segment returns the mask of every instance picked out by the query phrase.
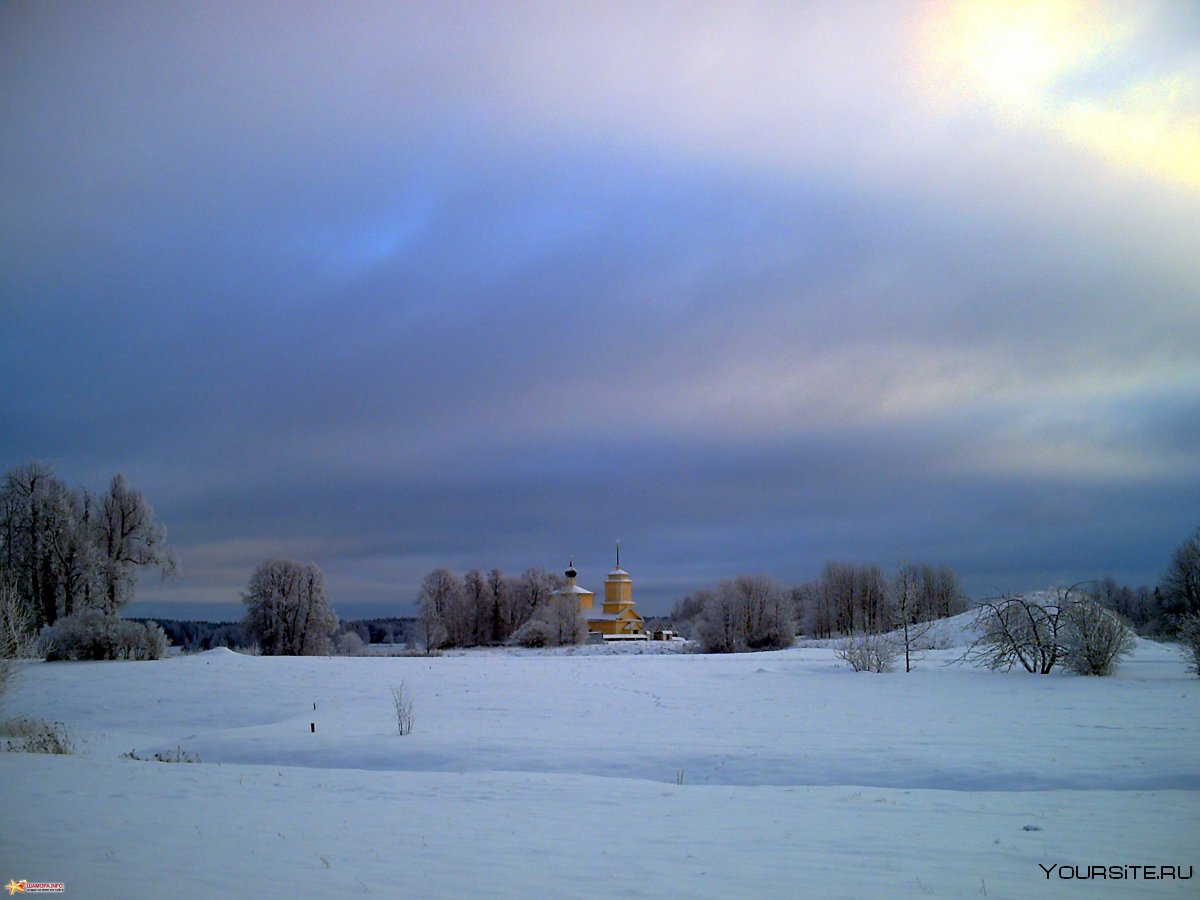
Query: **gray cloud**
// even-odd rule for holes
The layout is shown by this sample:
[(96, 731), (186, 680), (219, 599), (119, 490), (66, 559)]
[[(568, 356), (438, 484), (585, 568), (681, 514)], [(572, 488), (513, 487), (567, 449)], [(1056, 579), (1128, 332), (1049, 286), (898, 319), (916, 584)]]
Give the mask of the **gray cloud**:
[[(564, 555), (600, 574), (613, 538), (624, 538), (642, 595), (655, 603), (740, 570), (807, 579), (829, 558), (946, 560), (977, 592), (1111, 572), (1150, 581), (1195, 522), (1200, 312), (1200, 207), (1195, 187), (1129, 167), (1003, 107), (947, 107), (932, 94), (920, 57), (929, 28), (916, 7), (788, 5), (662, 7), (410, 6), (196, 8), (156, 4), (66, 10), (7, 4), (0, 34), (0, 419), (0, 460), (50, 459), (67, 479), (97, 486), (120, 469), (149, 495), (179, 546), (185, 575), (175, 586), (144, 585), (143, 597), (194, 603), (229, 602), (265, 554), (316, 558), (346, 601), (407, 604), (422, 573), (435, 565), (559, 566)], [(1109, 97), (1120, 80), (1190, 72), (1195, 52), (1167, 15), (1144, 17), (1124, 69), (1113, 63), (1057, 85), (1058, 97)]]

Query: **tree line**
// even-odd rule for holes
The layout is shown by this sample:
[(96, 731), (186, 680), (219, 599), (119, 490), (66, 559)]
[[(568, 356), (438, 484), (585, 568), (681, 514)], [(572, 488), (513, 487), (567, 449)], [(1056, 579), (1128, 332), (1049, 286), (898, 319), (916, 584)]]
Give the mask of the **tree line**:
[(139, 572), (150, 568), (173, 575), (177, 564), (164, 530), (140, 492), (130, 486), (122, 474), (116, 474), (103, 494), (68, 486), (55, 476), (50, 466), (35, 462), (9, 469), (0, 485), (0, 645), (0, 656), (25, 655), (32, 651), (34, 637), (39, 638), (47, 658), (159, 658), (167, 645), (164, 633), (153, 623), (122, 622), (119, 612), (132, 599)]
[(901, 626), (955, 615), (967, 609), (968, 601), (953, 571), (945, 566), (902, 563), (890, 577), (878, 565), (831, 562), (826, 564), (819, 578), (790, 588), (766, 576), (740, 576), (676, 600), (671, 615), (672, 626), (686, 636), (698, 638), (706, 649), (717, 652), (789, 647), (797, 632), (820, 638), (857, 633), (880, 634)]
[(565, 584), (563, 578), (540, 567), (530, 567), (518, 576), (508, 576), (496, 567), (485, 573), (480, 569), (473, 569), (461, 577), (448, 568), (442, 567), (429, 572), (423, 580), (417, 597), (419, 634), (427, 649), (499, 645), (513, 642), (528, 646), (552, 646), (581, 643), (586, 637), (586, 626), (574, 597), (554, 596)]
[(177, 565), (173, 551), (166, 544), (166, 529), (154, 520), (153, 512), (140, 492), (130, 486), (122, 474), (114, 476), (105, 492), (98, 495), (81, 488), (71, 488), (55, 476), (49, 466), (34, 462), (9, 470), (0, 489), (0, 580), (17, 594), (37, 630), (83, 610), (98, 610), (106, 615), (116, 615), (132, 598), (139, 570), (154, 568), (166, 575), (174, 573)]

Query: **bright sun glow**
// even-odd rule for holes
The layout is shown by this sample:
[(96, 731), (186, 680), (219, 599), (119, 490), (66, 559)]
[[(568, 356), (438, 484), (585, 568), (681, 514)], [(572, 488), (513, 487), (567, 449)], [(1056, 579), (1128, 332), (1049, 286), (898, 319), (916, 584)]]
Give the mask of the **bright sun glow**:
[[(1158, 71), (1142, 79), (1121, 68), (1125, 49), (1138, 38), (1137, 18), (1110, 4), (1072, 0), (1041, 2), (1013, 0), (974, 0), (962, 4), (930, 6), (926, 19), (923, 66), (926, 91), (936, 102), (990, 108), (1018, 127), (1044, 128), (1118, 166), (1142, 171), (1169, 181), (1200, 188), (1200, 57), (1181, 63), (1182, 69), (1164, 74)], [(1070, 79), (1088, 75), (1088, 94), (1072, 93)]]
[(931, 24), (931, 74), (940, 93), (978, 98), (1009, 108), (1041, 103), (1055, 79), (1098, 54), (1112, 39), (1083, 2), (997, 2), (978, 0), (942, 10)]

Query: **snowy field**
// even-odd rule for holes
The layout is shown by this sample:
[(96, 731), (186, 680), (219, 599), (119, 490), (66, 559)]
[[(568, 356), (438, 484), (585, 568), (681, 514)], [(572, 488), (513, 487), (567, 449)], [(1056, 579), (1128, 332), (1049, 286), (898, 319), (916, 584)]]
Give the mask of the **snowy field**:
[[(931, 650), (913, 673), (853, 674), (826, 646), (733, 656), (632, 652), (483, 652), (433, 658), (256, 658), (220, 651), (153, 662), (32, 664), (21, 673), (4, 710), (67, 723), (79, 751), (71, 757), (0, 753), (0, 880), (63, 881), (68, 897), (247, 896), (564, 897), (1200, 897), (1200, 881), (1133, 879), (1134, 866), (1200, 867), (1200, 684), (1173, 648), (1141, 641), (1113, 679), (998, 673), (945, 664), (962, 650)], [(414, 731), (398, 736), (390, 689), (403, 681), (414, 699)], [(1122, 867), (1122, 880), (1064, 880), (1055, 867)], [(203, 762), (169, 764), (131, 759), (178, 748)]]

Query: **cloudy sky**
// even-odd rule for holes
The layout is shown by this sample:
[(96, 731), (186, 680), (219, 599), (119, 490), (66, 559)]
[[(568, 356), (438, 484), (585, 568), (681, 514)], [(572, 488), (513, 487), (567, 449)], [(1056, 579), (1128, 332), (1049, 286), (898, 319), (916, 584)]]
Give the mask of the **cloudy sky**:
[(616, 540), (648, 612), (716, 579), (748, 571), (807, 581), (830, 559), (893, 565), (900, 559), (951, 564), (975, 596), (1109, 574), (1129, 583), (1154, 583), (1200, 518), (1200, 8), (1188, 3), (854, 3), (151, 3), (6, 2), (0, 8), (0, 464), (45, 460), (68, 482), (98, 489), (120, 471), (149, 498), (181, 558), (177, 581), (143, 580), (136, 612), (238, 615), (237, 598), (258, 562), (279, 555), (317, 561), (343, 614), (406, 612), (431, 567), (561, 568), (573, 557), (585, 584), (598, 589)]

